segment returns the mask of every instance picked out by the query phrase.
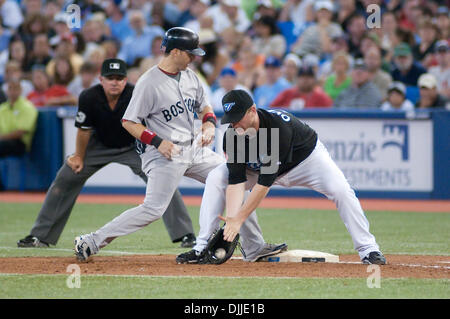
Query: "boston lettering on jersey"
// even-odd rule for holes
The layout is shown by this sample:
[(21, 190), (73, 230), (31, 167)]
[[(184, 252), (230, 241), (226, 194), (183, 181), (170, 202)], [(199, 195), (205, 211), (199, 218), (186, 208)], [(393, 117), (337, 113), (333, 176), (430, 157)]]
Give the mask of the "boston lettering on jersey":
[(180, 114), (184, 113), (186, 107), (188, 111), (194, 113), (194, 109), (196, 104), (196, 99), (187, 98), (185, 99), (183, 104), (182, 101), (179, 101), (175, 104), (163, 110), (162, 109), (162, 113), (167, 122), (168, 122), (179, 115)]

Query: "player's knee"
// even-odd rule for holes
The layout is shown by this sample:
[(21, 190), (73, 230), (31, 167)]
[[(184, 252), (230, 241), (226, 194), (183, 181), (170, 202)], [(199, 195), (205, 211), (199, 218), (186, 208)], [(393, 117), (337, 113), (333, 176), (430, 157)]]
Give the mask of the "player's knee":
[(149, 221), (152, 221), (161, 218), (165, 211), (164, 207), (163, 207), (160, 205), (155, 205), (145, 201), (144, 202), (141, 206), (144, 212), (145, 212), (149, 219)]

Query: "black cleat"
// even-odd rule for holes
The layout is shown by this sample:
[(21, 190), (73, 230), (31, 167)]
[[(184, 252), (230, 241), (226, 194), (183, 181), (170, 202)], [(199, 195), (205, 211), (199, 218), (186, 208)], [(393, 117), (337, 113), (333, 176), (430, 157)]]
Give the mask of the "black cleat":
[(193, 249), (189, 251), (188, 252), (179, 254), (176, 258), (177, 265), (178, 264), (203, 264), (207, 263), (203, 253), (200, 253)]
[(36, 247), (37, 248), (48, 248), (49, 246), (49, 244), (43, 241), (39, 240), (40, 239), (36, 237), (31, 235), (29, 235), (22, 239), (21, 239), (17, 242), (17, 246), (19, 247), (30, 248)]
[(377, 251), (372, 251), (374, 252), (370, 252), (367, 256), (362, 259), (362, 263), (365, 264), (372, 264), (385, 265), (386, 263), (386, 259), (382, 253)]
[(196, 238), (194, 234), (187, 234), (182, 238), (180, 247), (185, 248), (191, 248), (195, 246), (196, 244)]

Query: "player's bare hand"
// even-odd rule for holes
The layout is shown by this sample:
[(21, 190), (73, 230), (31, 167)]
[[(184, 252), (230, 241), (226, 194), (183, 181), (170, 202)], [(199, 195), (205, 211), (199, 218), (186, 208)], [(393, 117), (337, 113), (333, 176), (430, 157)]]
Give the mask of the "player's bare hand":
[(80, 156), (76, 155), (72, 155), (68, 157), (67, 162), (67, 163), (76, 175), (77, 174), (82, 170), (84, 166), (84, 162), (82, 158)]
[(231, 217), (227, 217), (219, 216), (220, 219), (225, 222), (224, 233), (224, 240), (231, 242), (233, 241), (235, 237), (239, 234), (240, 229), (243, 222), (237, 217), (239, 216)]
[(202, 130), (202, 137), (199, 141), (199, 145), (202, 146), (206, 146), (212, 143), (214, 139), (215, 135), (215, 125), (212, 123), (208, 121), (204, 122), (206, 123), (203, 123), (201, 128)]
[(171, 160), (173, 156), (175, 156), (179, 154), (181, 150), (178, 146), (167, 140), (163, 140), (160, 145), (159, 144), (158, 150), (163, 156), (170, 160)]

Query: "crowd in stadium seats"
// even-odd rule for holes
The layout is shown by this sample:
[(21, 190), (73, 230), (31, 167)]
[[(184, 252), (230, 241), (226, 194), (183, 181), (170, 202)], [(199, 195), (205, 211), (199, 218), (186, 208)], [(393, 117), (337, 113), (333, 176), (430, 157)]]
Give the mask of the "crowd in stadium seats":
[(107, 58), (117, 57), (125, 60), (129, 68), (129, 81), (134, 84), (144, 72), (159, 61), (162, 55), (160, 48), (165, 31), (174, 26), (183, 26), (198, 32), (201, 46), (208, 53), (203, 57), (198, 57), (191, 66), (200, 76), (214, 108), (219, 111), (221, 96), (230, 89), (243, 88), (252, 94), (260, 108), (279, 107), (295, 110), (317, 107), (326, 108), (379, 108), (383, 110), (411, 110), (417, 108), (449, 108), (450, 90), (450, 28), (449, 1), (443, 0), (171, 0), (0, 0), (0, 99), (5, 103), (8, 81), (14, 79), (20, 81), (22, 94), (36, 106), (76, 105), (78, 96), (82, 90), (98, 83), (101, 62)]

